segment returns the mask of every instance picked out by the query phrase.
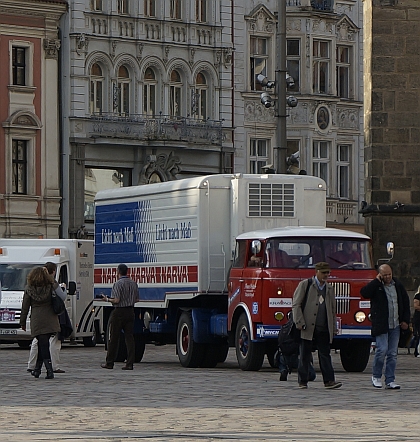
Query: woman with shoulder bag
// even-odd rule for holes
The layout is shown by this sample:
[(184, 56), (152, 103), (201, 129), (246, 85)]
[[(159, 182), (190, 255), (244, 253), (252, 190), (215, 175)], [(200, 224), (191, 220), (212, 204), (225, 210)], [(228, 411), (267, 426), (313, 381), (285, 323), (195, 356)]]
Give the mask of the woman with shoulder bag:
[(53, 379), (54, 375), (51, 360), (49, 342), (51, 335), (60, 331), (60, 326), (58, 316), (54, 311), (52, 305), (52, 293), (58, 287), (58, 283), (53, 278), (45, 267), (36, 267), (29, 273), (22, 303), (22, 307), (20, 321), (21, 328), (26, 331), (26, 320), (30, 308), (31, 314), (30, 320), (32, 336), (36, 338), (38, 342), (38, 358), (34, 369), (31, 373), (35, 378), (39, 378), (41, 371), (42, 364), (44, 364), (47, 372), (46, 379)]

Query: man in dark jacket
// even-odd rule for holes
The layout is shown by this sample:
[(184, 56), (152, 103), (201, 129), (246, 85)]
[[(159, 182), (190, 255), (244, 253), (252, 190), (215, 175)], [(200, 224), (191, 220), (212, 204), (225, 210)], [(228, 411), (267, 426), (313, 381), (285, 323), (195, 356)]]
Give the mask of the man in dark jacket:
[(395, 383), (395, 370), (397, 361), (398, 345), (400, 334), (400, 329), (407, 330), (410, 319), (410, 303), (408, 295), (403, 285), (397, 280), (393, 278), (391, 267), (387, 264), (382, 264), (378, 270), (379, 272), (375, 279), (362, 288), (360, 292), (364, 298), (370, 299), (371, 305), (371, 319), (372, 323), (371, 334), (376, 340), (376, 350), (373, 365), (372, 385), (377, 388), (382, 388), (382, 377), (384, 364), (386, 357), (385, 376), (386, 389), (400, 389), (399, 385)]

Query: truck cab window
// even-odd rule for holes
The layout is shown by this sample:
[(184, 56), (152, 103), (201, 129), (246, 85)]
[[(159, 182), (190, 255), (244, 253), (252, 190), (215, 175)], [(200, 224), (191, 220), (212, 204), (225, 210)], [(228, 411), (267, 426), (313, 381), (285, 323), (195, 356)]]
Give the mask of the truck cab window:
[(232, 267), (237, 268), (243, 268), (245, 263), (246, 251), (247, 251), (246, 246), (246, 242), (244, 241), (237, 241), (235, 250), (234, 261)]
[(68, 272), (67, 267), (68, 266), (64, 265), (63, 266), (59, 268), (57, 277), (58, 275), (57, 282), (60, 283), (65, 283), (67, 287), (68, 283)]

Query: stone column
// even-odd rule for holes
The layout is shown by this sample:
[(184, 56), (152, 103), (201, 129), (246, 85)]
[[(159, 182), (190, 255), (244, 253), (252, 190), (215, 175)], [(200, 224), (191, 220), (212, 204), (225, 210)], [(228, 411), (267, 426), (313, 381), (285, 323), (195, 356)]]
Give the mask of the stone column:
[(415, 290), (420, 282), (420, 75), (420, 2), (416, 0), (364, 0), (365, 104), (365, 156), (366, 178), (366, 204), (362, 211), (365, 218), (367, 233), (373, 238), (375, 259), (386, 256), (386, 243), (392, 240), (395, 244), (395, 257), (391, 262), (395, 275), (402, 280), (408, 290)]

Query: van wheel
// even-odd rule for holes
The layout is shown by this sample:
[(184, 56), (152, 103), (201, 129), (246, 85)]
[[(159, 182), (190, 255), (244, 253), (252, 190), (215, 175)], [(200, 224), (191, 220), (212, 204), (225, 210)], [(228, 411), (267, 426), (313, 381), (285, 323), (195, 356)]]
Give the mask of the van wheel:
[(200, 366), (204, 359), (205, 353), (205, 345), (194, 342), (193, 337), (193, 325), (191, 312), (183, 312), (181, 315), (178, 323), (176, 344), (178, 357), (182, 366), (190, 368), (195, 368)]
[(251, 337), (250, 328), (246, 314), (242, 312), (237, 324), (235, 336), (235, 342), (236, 354), (239, 366), (244, 371), (258, 371), (262, 366), (264, 360), (265, 350), (265, 345), (262, 343), (251, 342)]
[(367, 339), (361, 340), (363, 339), (355, 340), (350, 340), (346, 343), (340, 348), (340, 357), (343, 368), (348, 372), (363, 372), (368, 364), (370, 353), (371, 342)]

